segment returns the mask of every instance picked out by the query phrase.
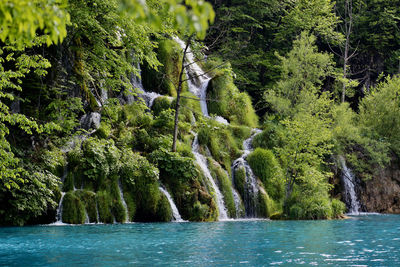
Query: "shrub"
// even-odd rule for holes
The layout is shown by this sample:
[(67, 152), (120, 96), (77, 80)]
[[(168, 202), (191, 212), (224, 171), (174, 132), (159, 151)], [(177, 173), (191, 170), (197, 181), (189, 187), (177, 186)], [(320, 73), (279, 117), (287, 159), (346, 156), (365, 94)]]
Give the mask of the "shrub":
[(344, 214), (346, 210), (346, 205), (341, 201), (337, 199), (333, 199), (331, 200), (332, 210), (332, 215), (334, 218), (338, 218)]

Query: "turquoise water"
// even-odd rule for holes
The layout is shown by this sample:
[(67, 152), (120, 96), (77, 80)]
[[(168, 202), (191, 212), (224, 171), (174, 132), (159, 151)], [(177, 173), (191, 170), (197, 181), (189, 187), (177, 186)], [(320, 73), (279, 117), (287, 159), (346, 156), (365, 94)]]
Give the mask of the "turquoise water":
[(400, 266), (400, 216), (392, 215), (357, 216), (347, 220), (331, 221), (233, 221), (210, 223), (139, 223), (120, 225), (45, 226), (0, 228), (0, 266), (125, 266), (129, 265), (142, 266), (212, 266), (241, 265), (246, 266), (292, 265), (296, 264), (315, 265)]

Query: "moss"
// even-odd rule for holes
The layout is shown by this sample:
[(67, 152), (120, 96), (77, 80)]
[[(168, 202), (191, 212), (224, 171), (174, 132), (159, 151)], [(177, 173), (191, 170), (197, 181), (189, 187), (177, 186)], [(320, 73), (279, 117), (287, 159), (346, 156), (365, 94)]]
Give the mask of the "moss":
[(218, 178), (217, 179), (218, 186), (223, 196), (224, 201), (226, 208), (227, 208), (229, 217), (233, 218), (237, 216), (236, 214), (236, 210), (232, 191), (232, 185), (227, 173), (226, 173), (218, 163), (209, 158), (208, 159), (208, 164), (212, 177)]
[(229, 173), (232, 161), (240, 156), (241, 152), (237, 140), (234, 138), (230, 128), (220, 124), (212, 120), (206, 120), (204, 123), (200, 124), (200, 128), (198, 131), (198, 136), (199, 144), (208, 147), (214, 159), (224, 167)]
[(126, 221), (127, 216), (125, 208), (122, 203), (121, 196), (120, 198), (120, 193), (118, 183), (118, 177), (111, 177), (111, 182), (109, 186), (110, 197), (112, 198), (112, 212), (117, 222), (122, 223)]
[[(169, 39), (159, 40), (158, 54), (157, 55), (158, 59), (163, 65), (156, 71), (145, 65), (142, 72), (142, 80), (144, 87), (149, 89), (149, 91), (154, 91), (166, 95), (176, 96), (176, 90), (178, 83), (179, 75), (181, 68), (182, 56), (183, 52), (179, 45), (174, 41)], [(166, 75), (169, 78), (165, 78)]]
[(207, 98), (214, 99), (218, 101), (210, 101), (208, 104), (209, 113), (218, 115), (228, 119), (232, 124), (241, 125), (245, 125), (253, 128), (258, 125), (258, 118), (252, 106), (251, 100), (247, 93), (239, 91), (235, 85), (233, 79), (231, 68), (226, 68), (216, 72), (214, 77), (211, 81), (207, 93)]
[(73, 179), (75, 188), (83, 188), (84, 184), (84, 179), (83, 174), (81, 168), (77, 167), (76, 167), (69, 171), (72, 172), (73, 172)]
[(268, 218), (272, 212), (272, 205), (271, 201), (272, 201), (266, 193), (260, 190), (258, 196), (257, 210), (257, 214), (259, 217)]
[(85, 209), (84, 205), (80, 199), (73, 193), (75, 192), (70, 192), (66, 193), (63, 199), (62, 206), (62, 220), (64, 223), (75, 224), (83, 224), (85, 221)]
[(235, 169), (234, 174), (234, 180), (233, 178), (234, 185), (238, 192), (242, 198), (243, 200), (245, 193), (245, 187), (246, 175), (246, 171), (244, 167), (242, 166), (239, 168)]
[(76, 196), (80, 198), (81, 202), (84, 204), (89, 220), (90, 223), (96, 223), (98, 222), (97, 213), (96, 195), (94, 192), (85, 190), (79, 190), (75, 191)]
[(256, 148), (252, 153), (248, 155), (247, 160), (253, 171), (255, 175), (261, 179), (269, 196), (276, 200), (280, 201), (283, 197), (284, 193), (284, 182), (281, 168), (272, 151), (260, 148)]
[(201, 202), (197, 201), (196, 201), (193, 206), (192, 210), (191, 219), (193, 221), (207, 221), (211, 220), (211, 216), (210, 218), (209, 213), (210, 207), (206, 204), (202, 204)]
[(161, 195), (161, 197), (158, 203), (158, 205), (156, 215), (159, 221), (167, 222), (172, 220), (173, 218), (172, 214), (172, 210), (170, 206), (169, 202), (165, 195)]
[(109, 124), (105, 122), (101, 122), (100, 127), (97, 129), (96, 134), (99, 138), (103, 138), (105, 139), (109, 137), (111, 135), (112, 131), (112, 126)]
[(69, 171), (66, 176), (63, 184), (63, 189), (62, 191), (66, 192), (74, 190), (74, 173), (70, 171)]
[(112, 208), (112, 200), (108, 192), (104, 191), (98, 191), (96, 195), (97, 205), (99, 216), (100, 222), (109, 223), (113, 223), (113, 216), (111, 212)]
[(134, 199), (131, 192), (127, 191), (125, 191), (124, 194), (124, 198), (127, 205), (128, 211), (127, 217), (127, 221), (133, 221), (136, 213), (136, 207)]

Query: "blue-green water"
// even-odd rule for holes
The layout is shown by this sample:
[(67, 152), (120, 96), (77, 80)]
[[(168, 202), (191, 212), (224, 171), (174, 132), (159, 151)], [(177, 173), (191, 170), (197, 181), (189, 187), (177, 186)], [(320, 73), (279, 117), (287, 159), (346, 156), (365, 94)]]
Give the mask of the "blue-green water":
[(112, 266), (123, 265), (152, 266), (156, 265), (185, 266), (246, 265), (250, 266), (289, 265), (299, 264), (314, 265), (400, 266), (400, 216), (392, 215), (357, 216), (347, 220), (329, 221), (240, 221), (208, 223), (181, 223), (145, 224), (139, 223), (120, 225), (45, 226), (0, 228), (0, 265), (21, 266)]

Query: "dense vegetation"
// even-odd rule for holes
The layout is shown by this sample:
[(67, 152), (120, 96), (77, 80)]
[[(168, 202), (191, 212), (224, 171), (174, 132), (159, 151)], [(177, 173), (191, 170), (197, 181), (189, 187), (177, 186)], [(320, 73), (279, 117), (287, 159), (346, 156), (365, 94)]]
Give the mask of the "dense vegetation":
[[(59, 0), (8, 0), (0, 6), (1, 40), (0, 51), (0, 225), (19, 225), (54, 221), (59, 200), (63, 198), (62, 220), (67, 223), (145, 221), (171, 221), (172, 215), (168, 201), (158, 188), (163, 185), (171, 194), (183, 218), (194, 221), (213, 221), (219, 217), (215, 195), (196, 162), (191, 147), (197, 132), (201, 153), (206, 156), (209, 169), (222, 192), (229, 217), (242, 217), (245, 207), (236, 207), (231, 185), (236, 188), (240, 197), (245, 198), (245, 168), (231, 169), (232, 163), (242, 155), (242, 142), (251, 136), (251, 128), (258, 127), (264, 130), (253, 140), (255, 150), (246, 158), (257, 179), (260, 190), (256, 204), (257, 214), (262, 217), (301, 219), (337, 218), (345, 212), (345, 205), (334, 196), (333, 171), (337, 155), (343, 155), (362, 179), (372, 179), (378, 171), (400, 156), (400, 91), (400, 51), (399, 10), (397, 1), (356, 0), (298, 0), (277, 0), (213, 1), (212, 5), (203, 1), (153, 0), (142, 1), (130, 0)], [(200, 105), (179, 78), (185, 62), (181, 47), (173, 40), (174, 35), (189, 40), (198, 63), (211, 78), (207, 91), (207, 105), (211, 118), (202, 116)], [(141, 76), (145, 90), (166, 95), (156, 99), (149, 109), (138, 96), (137, 82)], [(176, 102), (180, 105), (177, 150), (171, 153)], [(214, 116), (221, 116), (230, 121), (228, 125), (217, 122)], [(182, 88), (182, 99), (176, 100), (178, 88)]]

